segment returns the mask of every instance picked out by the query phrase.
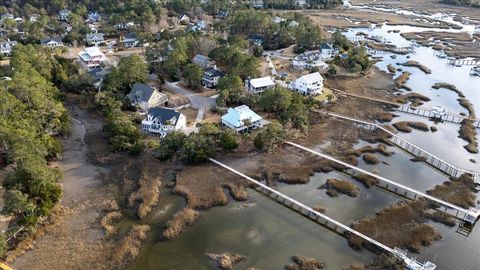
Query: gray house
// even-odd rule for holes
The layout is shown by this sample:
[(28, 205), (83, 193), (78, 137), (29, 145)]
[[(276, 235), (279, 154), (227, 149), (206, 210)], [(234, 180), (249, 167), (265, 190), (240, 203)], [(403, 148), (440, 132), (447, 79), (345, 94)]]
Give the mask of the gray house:
[(42, 39), (40, 40), (40, 44), (45, 47), (53, 48), (62, 47), (63, 45), (63, 43), (62, 38), (58, 37), (56, 38), (50, 38)]
[(86, 35), (86, 43), (91, 46), (97, 46), (105, 43), (104, 36), (104, 34), (102, 33), (92, 33)]
[(126, 96), (132, 106), (139, 108), (141, 112), (147, 112), (150, 108), (162, 106), (168, 101), (168, 97), (164, 94), (153, 88), (145, 84), (141, 83), (135, 83), (132, 88), (131, 92)]
[(210, 59), (206, 56), (199, 54), (196, 54), (192, 60), (192, 63), (200, 67), (205, 68), (209, 67), (210, 65)]

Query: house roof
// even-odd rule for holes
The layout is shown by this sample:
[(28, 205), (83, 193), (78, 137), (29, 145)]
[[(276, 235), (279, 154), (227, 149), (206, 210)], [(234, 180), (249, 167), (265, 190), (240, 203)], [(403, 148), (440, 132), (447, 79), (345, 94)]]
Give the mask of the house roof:
[(42, 39), (40, 41), (41, 45), (43, 45), (47, 44), (51, 42), (62, 43), (62, 38), (58, 37), (54, 38), (50, 38)]
[(214, 68), (210, 68), (205, 71), (204, 75), (210, 77), (220, 77), (224, 75), (223, 72)]
[(174, 110), (175, 109), (163, 108), (152, 108), (148, 110), (148, 115), (152, 117), (158, 121), (159, 123), (164, 124), (168, 121), (170, 121), (170, 124), (175, 126), (177, 123), (180, 117), (181, 113)]
[(89, 47), (84, 49), (84, 50), (88, 55), (92, 57), (97, 56), (102, 56), (104, 55), (100, 50), (98, 47), (94, 46), (95, 47)]
[(145, 84), (141, 83), (135, 83), (132, 88), (132, 89), (128, 95), (127, 96), (130, 100), (134, 100), (136, 96), (139, 96), (142, 101), (147, 102), (156, 90), (153, 88)]
[(209, 59), (207, 56), (199, 54), (197, 54), (197, 56), (196, 54), (192, 60), (194, 62), (208, 63)]
[(323, 82), (323, 78), (318, 71), (314, 73), (310, 73), (312, 74), (305, 75), (299, 78), (299, 79), (303, 79), (307, 84), (319, 82)]
[(333, 46), (331, 44), (327, 43), (321, 43), (320, 45), (320, 49), (322, 50), (324, 49), (329, 50), (333, 49)]
[(264, 77), (253, 79), (252, 78), (249, 82), (252, 87), (256, 88), (260, 88), (264, 87), (273, 86), (275, 85), (274, 81), (270, 78), (272, 77), (266, 76), (268, 77)]
[(134, 32), (130, 32), (124, 35), (125, 39), (137, 39), (137, 34)]
[(104, 38), (104, 34), (102, 33), (93, 33), (89, 34), (86, 34), (86, 39), (89, 40), (94, 39), (99, 40), (103, 40)]
[(230, 123), (234, 127), (238, 128), (244, 125), (244, 121), (248, 119), (253, 123), (254, 122), (262, 120), (262, 117), (261, 117), (253, 111), (246, 105), (242, 105), (235, 108), (229, 108), (227, 114), (226, 114), (221, 117), (223, 121)]

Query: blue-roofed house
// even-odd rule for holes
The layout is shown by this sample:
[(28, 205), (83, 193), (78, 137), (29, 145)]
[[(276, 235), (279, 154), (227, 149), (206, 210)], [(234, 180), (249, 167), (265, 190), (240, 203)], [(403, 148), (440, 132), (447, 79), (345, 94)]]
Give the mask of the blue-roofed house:
[(92, 46), (97, 46), (103, 44), (105, 44), (104, 34), (102, 33), (89, 33), (91, 34), (86, 34), (86, 41), (87, 45)]
[(163, 138), (170, 132), (184, 129), (186, 126), (186, 119), (185, 115), (173, 109), (167, 108), (152, 108), (148, 110), (147, 117), (142, 121), (141, 125), (143, 131), (157, 135)]
[(257, 114), (253, 111), (246, 105), (242, 105), (234, 108), (229, 108), (227, 113), (221, 117), (221, 121), (222, 125), (238, 132), (246, 132), (250, 130), (259, 128), (263, 127), (262, 117)]
[(62, 39), (63, 38), (58, 37), (56, 38), (50, 38), (42, 39), (40, 40), (40, 44), (45, 47), (54, 48), (61, 47), (64, 45)]
[(128, 33), (124, 36), (122, 41), (125, 48), (131, 48), (135, 47), (139, 44), (139, 40), (137, 34), (133, 32), (129, 32), (131, 33)]

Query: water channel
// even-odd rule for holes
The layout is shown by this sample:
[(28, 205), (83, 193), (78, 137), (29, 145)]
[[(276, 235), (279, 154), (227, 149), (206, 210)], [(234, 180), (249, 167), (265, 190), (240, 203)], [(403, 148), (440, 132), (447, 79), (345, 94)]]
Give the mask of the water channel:
[[(295, 254), (299, 254), (320, 259), (326, 262), (328, 269), (341, 269), (353, 263), (362, 263), (370, 261), (374, 255), (367, 251), (355, 251), (349, 247), (344, 238), (300, 216), (294, 212), (249, 189), (248, 207), (240, 208), (241, 203), (233, 201), (226, 207), (218, 207), (202, 213), (202, 218), (195, 226), (188, 229), (176, 240), (165, 242), (160, 240), (161, 231), (169, 216), (183, 205), (183, 200), (168, 194), (162, 194), (159, 206), (146, 221), (153, 229), (137, 260), (132, 264), (129, 270), (177, 269), (214, 269), (214, 264), (206, 258), (205, 253), (235, 252), (245, 255), (249, 258), (235, 269), (246, 269), (251, 266), (260, 269), (282, 269), (289, 261), (289, 257)], [(412, 73), (407, 85), (415, 91), (432, 99), (424, 106), (433, 107), (439, 105), (454, 113), (467, 112), (457, 101), (457, 94), (445, 89), (434, 90), (430, 87), (437, 82), (449, 83), (457, 86), (474, 105), (478, 117), (480, 113), (480, 78), (469, 75), (469, 67), (456, 67), (447, 65), (446, 60), (436, 57), (432, 48), (419, 47), (415, 54), (411, 54), (409, 59), (405, 56), (398, 55), (396, 59), (392, 59), (389, 54), (383, 54), (383, 59), (375, 65), (386, 71), (388, 63)], [(320, 203), (327, 209), (326, 214), (346, 224), (350, 224), (356, 219), (370, 215), (402, 199), (376, 188), (368, 189), (359, 184), (360, 194), (357, 198), (342, 196), (331, 198), (327, 196), (324, 190), (317, 189), (329, 178), (337, 178), (355, 181), (348, 176), (335, 172), (325, 174), (315, 174), (309, 183), (304, 185), (294, 185), (278, 184), (277, 189), (286, 194), (310, 206)], [(430, 260), (436, 264), (438, 269), (459, 270), (480, 270), (480, 229), (476, 227), (468, 237), (456, 233), (456, 227), (452, 228), (436, 223), (430, 223), (441, 232), (443, 239), (423, 248), (417, 256), (420, 261)], [(458, 166), (480, 171), (480, 154), (470, 154), (462, 147), (467, 143), (458, 137), (459, 125), (444, 123), (437, 123), (438, 131), (434, 133), (418, 131), (400, 135)], [(393, 147), (387, 147), (396, 154), (388, 157), (379, 157), (386, 162), (375, 165), (368, 165), (360, 161), (359, 166), (370, 170), (375, 169), (382, 175), (422, 191), (448, 180), (448, 178), (428, 166), (410, 161), (411, 156)], [(381, 36), (399, 47), (410, 43), (399, 35), (388, 30), (413, 31), (425, 31), (433, 29), (407, 26), (392, 26), (384, 25), (375, 29), (361, 28), (350, 29), (346, 35), (352, 36), (361, 31), (373, 36)], [(409, 60), (415, 60), (432, 69), (432, 74), (427, 75), (416, 68), (398, 66), (397, 63), (403, 63)], [(426, 119), (415, 116), (402, 114), (393, 121), (420, 121), (435, 125)], [(470, 26), (464, 29), (450, 31), (470, 31)], [(358, 147), (368, 145), (364, 141)], [(477, 163), (472, 163), (469, 159), (475, 159)]]

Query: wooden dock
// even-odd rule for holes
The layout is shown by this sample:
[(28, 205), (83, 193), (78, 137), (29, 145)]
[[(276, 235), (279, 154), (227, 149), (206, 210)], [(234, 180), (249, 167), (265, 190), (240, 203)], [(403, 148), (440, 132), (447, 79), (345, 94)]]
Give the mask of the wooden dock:
[(246, 175), (214, 159), (210, 158), (210, 161), (219, 166), (242, 177), (250, 182), (255, 190), (263, 194), (285, 206), (318, 223), (335, 232), (345, 236), (351, 234), (359, 237), (372, 244), (381, 250), (391, 254), (405, 262), (408, 268), (406, 269), (425, 270), (432, 270), (436, 269), (436, 265), (428, 261), (424, 263), (420, 263), (414, 259), (408, 257), (406, 252), (396, 248), (391, 248), (359, 232), (340, 222), (335, 220), (292, 198)]
[(480, 65), (480, 60), (472, 59), (448, 59), (447, 62), (448, 64), (453, 65), (469, 66), (473, 66)]
[(391, 136), (390, 140), (393, 144), (416, 157), (424, 158), (424, 162), (429, 165), (443, 173), (449, 176), (454, 177), (458, 177), (465, 173), (472, 175), (474, 181), (478, 184), (480, 184), (480, 172), (478, 172), (458, 167), (448, 162), (425, 150), (419, 146), (415, 144), (410, 142), (387, 129), (375, 123), (357, 119), (350, 117), (330, 112), (326, 112), (316, 111), (321, 113), (340, 119), (346, 120), (354, 123), (358, 126), (372, 130), (379, 129)]

